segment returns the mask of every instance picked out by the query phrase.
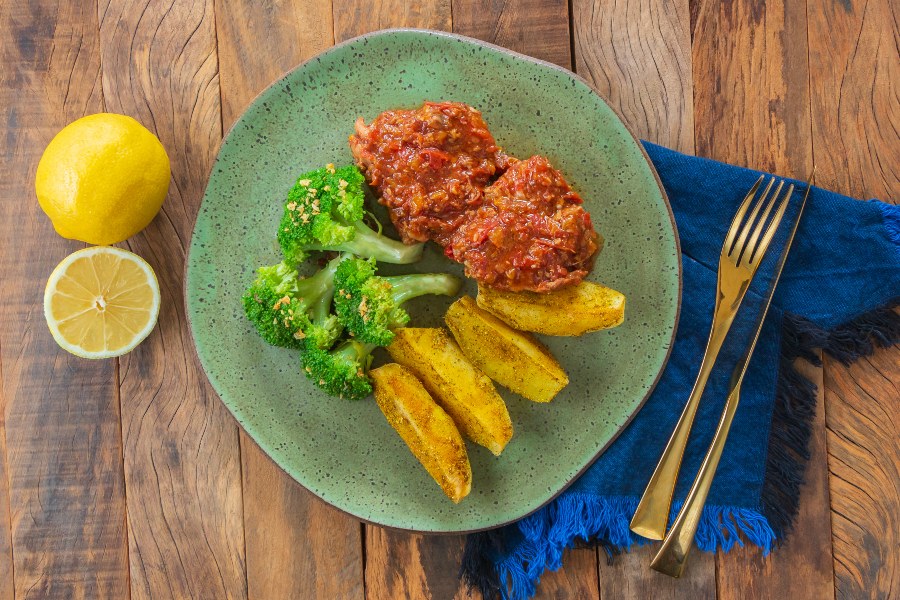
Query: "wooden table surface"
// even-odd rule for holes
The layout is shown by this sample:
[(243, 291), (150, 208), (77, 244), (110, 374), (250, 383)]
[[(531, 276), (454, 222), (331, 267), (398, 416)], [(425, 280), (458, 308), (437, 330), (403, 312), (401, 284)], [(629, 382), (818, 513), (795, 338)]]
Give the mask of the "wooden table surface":
[[(294, 65), (338, 42), (375, 29), (404, 26), (449, 30), (482, 39), (571, 68), (594, 84), (640, 136), (682, 151), (803, 178), (816, 162), (819, 184), (858, 197), (899, 197), (900, 3), (893, 0), (815, 0), (766, 3), (762, 0), (371, 0), (8, 0), (0, 3), (0, 113), (2, 120), (0, 255), (0, 600), (34, 598), (252, 598), (463, 598), (456, 574), (463, 538), (414, 536), (365, 525), (323, 504), (279, 472), (243, 433), (212, 391), (196, 360), (182, 301), (183, 264), (204, 186), (223, 134), (259, 91)], [(895, 347), (848, 368), (826, 358), (824, 369), (807, 369), (821, 389), (801, 514), (787, 545), (767, 559), (753, 548), (715, 555), (695, 554), (685, 580), (671, 580), (648, 570), (651, 549), (638, 550), (610, 564), (592, 548), (570, 551), (562, 571), (544, 576), (539, 598), (900, 598), (900, 350)], [(90, 362), (67, 355), (51, 340), (41, 311), (42, 290), (52, 267), (80, 244), (58, 238), (34, 198), (34, 171), (44, 147), (58, 130), (77, 117), (102, 111), (131, 114), (157, 134), (171, 156), (173, 181), (161, 215), (126, 246), (147, 259), (159, 275), (163, 301), (158, 328), (137, 350), (117, 360)]]

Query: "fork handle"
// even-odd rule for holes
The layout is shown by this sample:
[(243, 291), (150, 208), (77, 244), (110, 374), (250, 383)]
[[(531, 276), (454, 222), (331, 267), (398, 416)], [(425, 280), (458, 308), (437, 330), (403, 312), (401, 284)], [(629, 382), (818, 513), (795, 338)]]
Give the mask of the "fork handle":
[(682, 507), (656, 556), (651, 563), (651, 568), (673, 577), (680, 577), (683, 572), (698, 526), (728, 435), (740, 398), (740, 383), (738, 383), (727, 398), (726, 405), (710, 447), (705, 456), (697, 476)]
[(671, 503), (680, 467), (697, 409), (709, 376), (734, 317), (735, 310), (730, 307), (726, 309), (717, 302), (710, 335), (699, 372), (689, 398), (640, 501), (630, 524), (630, 529), (641, 536), (651, 539), (660, 540), (664, 537), (670, 511)]

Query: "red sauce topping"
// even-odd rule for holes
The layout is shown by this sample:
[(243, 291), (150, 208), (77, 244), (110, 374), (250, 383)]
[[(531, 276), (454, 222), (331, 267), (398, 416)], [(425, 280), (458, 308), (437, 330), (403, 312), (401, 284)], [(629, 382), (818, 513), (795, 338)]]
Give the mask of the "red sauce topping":
[(465, 265), (466, 275), (490, 286), (506, 290), (547, 292), (582, 280), (588, 274), (602, 240), (593, 228), (589, 214), (581, 207), (582, 200), (544, 156), (536, 156), (521, 162), (502, 153), (478, 111), (466, 104), (450, 102), (426, 102), (420, 109), (385, 111), (368, 126), (358, 118), (355, 135), (350, 136), (350, 148), (358, 164), (389, 210), (392, 221), (406, 244), (434, 240), (445, 248), (447, 256)]
[(350, 147), (356, 161), (380, 196), (380, 202), (389, 208), (392, 219), (404, 242), (411, 243), (433, 239), (443, 245), (462, 224), (469, 212), (482, 205), (484, 186), (507, 165), (507, 158), (497, 145), (479, 111), (465, 104), (452, 102), (426, 102), (421, 108), (414, 110), (396, 110), (383, 112), (368, 127), (360, 117), (356, 124), (356, 134), (350, 137)]
[(546, 292), (580, 281), (588, 274), (601, 241), (593, 228), (589, 214), (583, 208), (581, 198), (569, 186), (560, 172), (553, 168), (545, 157), (535, 156), (512, 165), (495, 183), (485, 189), (485, 203), (469, 217), (445, 249), (447, 255), (465, 265), (466, 275), (495, 288), (517, 291), (526, 290)]

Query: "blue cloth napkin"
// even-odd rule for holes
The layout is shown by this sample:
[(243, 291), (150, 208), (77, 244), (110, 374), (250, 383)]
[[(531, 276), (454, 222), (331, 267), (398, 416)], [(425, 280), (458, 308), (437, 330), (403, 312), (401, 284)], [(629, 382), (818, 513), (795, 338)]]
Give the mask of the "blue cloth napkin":
[[(787, 534), (796, 515), (815, 401), (815, 386), (792, 368), (796, 357), (817, 361), (814, 350), (823, 349), (846, 363), (872, 352), (875, 347), (900, 343), (900, 319), (891, 309), (900, 299), (900, 207), (877, 201), (863, 202), (813, 187), (800, 226), (742, 388), (741, 401), (698, 530), (696, 545), (703, 551), (730, 550), (735, 544), (754, 543), (768, 552)], [(585, 541), (616, 553), (644, 540), (629, 531), (628, 523), (694, 383), (711, 324), (719, 254), (727, 230), (740, 202), (761, 173), (644, 144), (671, 202), (681, 240), (683, 275), (681, 315), (672, 354), (658, 385), (642, 409), (606, 452), (559, 497), (529, 517), (501, 529), (469, 535), (462, 567), (462, 578), (486, 597), (523, 598), (532, 596), (543, 571), (560, 569), (563, 550)], [(673, 518), (685, 497), (710, 442), (724, 405), (731, 370), (744, 351), (789, 228), (783, 225), (754, 281), (708, 382), (685, 455), (673, 505)], [(786, 219), (794, 219), (805, 184), (796, 180), (797, 189)]]

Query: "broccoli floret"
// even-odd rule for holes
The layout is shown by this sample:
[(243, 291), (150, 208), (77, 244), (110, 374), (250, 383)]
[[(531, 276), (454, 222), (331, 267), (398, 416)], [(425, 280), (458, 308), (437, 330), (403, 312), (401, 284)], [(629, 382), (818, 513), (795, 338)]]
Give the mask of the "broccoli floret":
[(393, 329), (407, 325), (410, 316), (401, 305), (408, 300), (425, 294), (456, 295), (462, 282), (450, 274), (416, 274), (387, 277), (376, 276), (376, 261), (349, 258), (339, 265), (335, 274), (335, 312), (347, 331), (359, 341), (385, 346), (394, 340)]
[(372, 387), (368, 372), (372, 359), (371, 353), (377, 346), (373, 344), (364, 344), (354, 340), (348, 340), (338, 345), (334, 350), (330, 351), (310, 345), (301, 353), (303, 370), (308, 378), (330, 395), (352, 400), (362, 399), (372, 393)]
[(415, 262), (421, 257), (423, 244), (407, 245), (386, 237), (368, 227), (363, 221), (365, 212), (363, 185), (364, 177), (357, 167), (351, 165), (336, 169), (332, 165), (303, 174), (289, 192), (279, 226), (277, 238), (288, 263), (298, 264), (305, 259), (310, 251), (320, 250), (343, 251), (389, 263), (402, 264)]
[(342, 327), (337, 318), (331, 311), (334, 288), (334, 275), (338, 265), (344, 257), (339, 256), (310, 278), (301, 279), (296, 270), (284, 262), (259, 268), (257, 278), (242, 297), (245, 313), (263, 338), (272, 345), (300, 349), (305, 347), (304, 340), (318, 347), (327, 348), (333, 345), (342, 332)]

